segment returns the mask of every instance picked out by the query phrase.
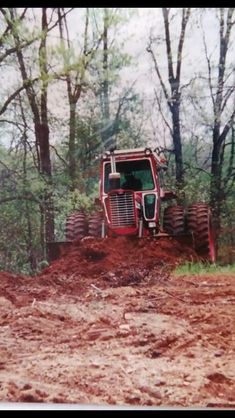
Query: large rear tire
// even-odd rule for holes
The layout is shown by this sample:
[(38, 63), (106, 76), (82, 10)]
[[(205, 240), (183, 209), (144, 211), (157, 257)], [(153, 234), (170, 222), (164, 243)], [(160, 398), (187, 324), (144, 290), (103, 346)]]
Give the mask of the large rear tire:
[(65, 235), (66, 241), (75, 241), (81, 239), (87, 235), (87, 221), (85, 216), (84, 213), (77, 211), (68, 216), (65, 227)]
[(171, 235), (179, 235), (185, 233), (185, 212), (184, 207), (179, 205), (174, 205), (176, 206), (171, 206), (167, 207), (164, 211), (163, 220), (163, 227), (166, 232)]
[(100, 237), (101, 239), (102, 233), (102, 222), (103, 216), (102, 212), (97, 212), (93, 214), (92, 214), (89, 219), (88, 222), (88, 235), (92, 237)]
[(197, 254), (205, 260), (214, 263), (216, 259), (215, 241), (214, 236), (212, 225), (212, 218), (211, 211), (208, 205), (201, 203), (197, 203), (199, 204), (194, 204), (188, 207), (187, 222), (187, 230), (193, 234), (194, 246)]

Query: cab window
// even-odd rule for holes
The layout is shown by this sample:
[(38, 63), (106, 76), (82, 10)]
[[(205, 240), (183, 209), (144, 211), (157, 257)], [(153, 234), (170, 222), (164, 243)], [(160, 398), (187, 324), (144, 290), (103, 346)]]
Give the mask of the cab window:
[[(130, 178), (132, 179), (132, 181), (129, 188), (136, 191), (140, 191), (153, 190), (154, 188), (154, 184), (151, 166), (149, 159), (144, 159), (142, 160), (134, 160), (122, 161), (116, 162), (116, 170), (120, 173), (121, 177), (121, 188), (128, 188), (127, 185)], [(105, 172), (104, 191), (106, 194), (109, 190), (109, 181), (108, 177), (111, 170), (111, 163), (105, 163)]]

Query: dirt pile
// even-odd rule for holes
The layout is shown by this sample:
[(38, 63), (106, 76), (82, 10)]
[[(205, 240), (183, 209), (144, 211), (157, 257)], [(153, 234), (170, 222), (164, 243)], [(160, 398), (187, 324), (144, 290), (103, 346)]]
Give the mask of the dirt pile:
[(106, 288), (132, 285), (143, 286), (157, 282), (159, 278), (168, 277), (171, 270), (178, 264), (186, 260), (196, 259), (196, 255), (192, 249), (172, 239), (167, 238), (159, 240), (118, 237), (119, 238), (101, 239), (91, 238), (76, 242), (71, 246), (61, 258), (53, 262), (39, 274), (35, 277), (21, 276), (4, 272), (0, 273), (0, 295), (6, 298), (17, 306), (22, 306), (28, 300), (45, 300), (51, 296), (67, 294), (78, 295), (86, 294), (92, 288), (98, 291)]
[(123, 237), (105, 239), (89, 238), (75, 243), (68, 249), (67, 253), (58, 260), (52, 262), (50, 266), (42, 271), (37, 278), (41, 284), (57, 284), (60, 277), (60, 285), (64, 285), (61, 280), (63, 276), (67, 291), (84, 291), (91, 282), (102, 288), (124, 286), (145, 283), (151, 279), (151, 275), (154, 271), (155, 280), (158, 275), (169, 274), (170, 271), (179, 264), (186, 260), (195, 260), (197, 256), (191, 248), (171, 238), (164, 238), (160, 240), (154, 240), (149, 238), (143, 239)]

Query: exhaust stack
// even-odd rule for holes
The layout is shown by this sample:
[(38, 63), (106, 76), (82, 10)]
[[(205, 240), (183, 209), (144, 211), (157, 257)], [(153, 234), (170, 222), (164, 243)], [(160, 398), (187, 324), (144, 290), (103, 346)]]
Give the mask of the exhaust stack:
[(120, 173), (116, 171), (116, 163), (114, 153), (112, 152), (110, 156), (111, 162), (111, 172), (109, 175), (109, 190), (112, 191), (110, 190), (120, 189)]

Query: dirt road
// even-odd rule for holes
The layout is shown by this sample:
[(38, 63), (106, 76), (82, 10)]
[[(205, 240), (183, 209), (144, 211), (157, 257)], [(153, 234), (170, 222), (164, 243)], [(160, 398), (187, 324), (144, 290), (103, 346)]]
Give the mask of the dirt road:
[(89, 240), (77, 245), (61, 259), (53, 263), (39, 275), (33, 278), (0, 272), (0, 402), (23, 402), (89, 404), (104, 405), (170, 407), (202, 407), (235, 408), (235, 365), (234, 360), (235, 338), (235, 275), (182, 276), (178, 277), (171, 274), (173, 267), (185, 259), (195, 259), (195, 253), (170, 239), (160, 242), (133, 241), (122, 238), (105, 242)]

